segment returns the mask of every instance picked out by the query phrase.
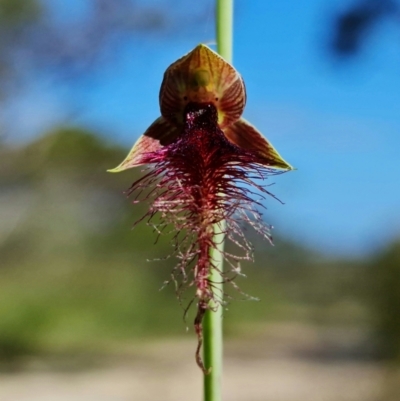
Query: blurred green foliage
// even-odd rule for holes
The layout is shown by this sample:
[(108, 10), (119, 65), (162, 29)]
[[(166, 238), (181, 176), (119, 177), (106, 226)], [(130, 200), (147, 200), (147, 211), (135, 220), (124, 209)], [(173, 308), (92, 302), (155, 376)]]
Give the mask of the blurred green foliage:
[(372, 309), (374, 313), (374, 326), (376, 329), (380, 353), (380, 357), (400, 364), (400, 242), (396, 242), (381, 254), (376, 256), (371, 262), (370, 275), (370, 300)]
[(8, 25), (19, 24), (25, 23), (33, 21), (39, 17), (42, 11), (42, 8), (40, 2), (36, 0), (0, 0), (0, 24), (4, 25), (4, 24)]
[[(135, 221), (145, 213), (146, 204), (133, 205), (122, 193), (141, 173), (139, 168), (119, 174), (108, 174), (105, 170), (118, 164), (125, 155), (126, 151), (83, 129), (61, 127), (22, 147), (0, 147), (0, 337), (0, 360), (9, 363), (29, 354), (56, 355), (109, 352), (135, 339), (185, 334), (187, 326), (192, 331), (193, 312), (189, 312), (187, 322), (183, 323), (183, 312), (191, 297), (190, 289), (179, 307), (172, 284), (159, 291), (164, 281), (168, 280), (175, 262), (173, 258), (163, 258), (171, 253), (168, 236), (161, 237), (155, 246), (156, 234), (143, 222), (131, 230)], [(278, 239), (274, 248), (249, 232), (249, 236), (256, 249), (254, 264), (246, 263), (242, 267), (247, 278), (238, 277), (236, 282), (244, 293), (260, 298), (260, 302), (246, 301), (243, 294), (227, 286), (227, 291), (233, 299), (225, 314), (226, 334), (237, 336), (267, 322), (288, 319), (327, 325), (370, 327), (379, 332), (388, 355), (399, 355), (399, 343), (399, 248), (398, 244), (374, 261), (357, 261), (329, 260), (289, 242)], [(149, 263), (145, 259), (160, 259)]]

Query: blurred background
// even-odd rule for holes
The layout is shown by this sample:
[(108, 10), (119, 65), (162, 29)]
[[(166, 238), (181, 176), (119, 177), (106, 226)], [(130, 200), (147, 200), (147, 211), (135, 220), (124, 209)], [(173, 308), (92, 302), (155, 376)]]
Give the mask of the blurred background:
[[(116, 175), (107, 174), (105, 169), (117, 166), (137, 138), (158, 115), (158, 90), (166, 67), (199, 43), (214, 43), (214, 1), (190, 2), (182, 0), (0, 0), (0, 399), (9, 401), (74, 400), (141, 401), (202, 400), (201, 374), (194, 361), (196, 341), (192, 328), (193, 310), (185, 321), (171, 285), (159, 292), (175, 261), (147, 262), (170, 254), (169, 239), (163, 238), (155, 245), (155, 235), (144, 223), (130, 230), (146, 205), (132, 205), (123, 193), (141, 172), (132, 170)], [(275, 247), (248, 233), (255, 246), (255, 263), (242, 266), (247, 278), (237, 279), (240, 288), (261, 301), (246, 301), (236, 292), (225, 313), (226, 344), (224, 388), (226, 401), (400, 400), (400, 199), (398, 150), (400, 146), (400, 0), (329, 0), (288, 1), (235, 0), (234, 64), (246, 81), (248, 100), (245, 117), (258, 127), (297, 170), (274, 178), (273, 193), (286, 204), (267, 199), (265, 221), (274, 225)]]

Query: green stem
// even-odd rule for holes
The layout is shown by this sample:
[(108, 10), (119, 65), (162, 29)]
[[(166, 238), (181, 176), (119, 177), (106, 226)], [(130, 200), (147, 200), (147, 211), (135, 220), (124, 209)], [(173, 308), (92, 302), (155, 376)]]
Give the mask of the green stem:
[[(205, 368), (210, 370), (209, 373), (204, 375), (204, 401), (222, 401), (221, 391), (222, 371), (223, 339), (222, 328), (223, 307), (211, 300), (210, 305), (211, 310), (207, 310), (204, 317), (203, 326), (203, 356)], [(223, 257), (222, 253), (224, 245), (224, 239), (225, 223), (224, 221), (219, 225), (214, 226), (214, 240), (218, 245), (217, 249), (213, 249), (210, 256), (213, 261), (213, 263), (221, 272), (223, 268)], [(217, 269), (212, 269), (209, 279), (213, 282), (214, 293), (222, 299), (223, 293), (222, 277)]]
[[(204, 376), (204, 401), (222, 401), (222, 395), (221, 389), (222, 373), (223, 338), (222, 327), (223, 307), (212, 302), (210, 306), (212, 310), (208, 310), (205, 315), (203, 325), (203, 342), (204, 364), (207, 369), (211, 368), (210, 373)], [(216, 22), (217, 44), (217, 51), (227, 62), (232, 63), (233, 23), (233, 0), (216, 0)], [(211, 270), (210, 279), (214, 284), (215, 295), (222, 298), (223, 292), (222, 278), (220, 272), (223, 272), (223, 257), (222, 253), (224, 246), (224, 233), (226, 224), (224, 222), (214, 226), (214, 238), (217, 248), (212, 250), (210, 255), (216, 268)]]
[(227, 62), (232, 63), (233, 31), (233, 0), (216, 0), (216, 23), (217, 45), (217, 51)]

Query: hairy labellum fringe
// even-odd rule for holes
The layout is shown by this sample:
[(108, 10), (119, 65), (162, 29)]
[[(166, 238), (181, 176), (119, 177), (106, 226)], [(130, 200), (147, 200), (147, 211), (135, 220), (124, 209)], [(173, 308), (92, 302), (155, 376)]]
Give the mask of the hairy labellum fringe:
[[(217, 247), (213, 229), (214, 225), (226, 222), (224, 236), (241, 250), (240, 255), (236, 255), (223, 251), (223, 256), (230, 268), (220, 272), (222, 282), (233, 282), (234, 277), (240, 273), (240, 260), (252, 260), (252, 247), (246, 238), (242, 229), (243, 223), (247, 223), (265, 238), (271, 241), (270, 228), (263, 223), (259, 210), (265, 195), (272, 195), (264, 185), (257, 184), (254, 180), (264, 180), (270, 175), (280, 173), (273, 169), (263, 166), (255, 153), (243, 149), (229, 142), (218, 125), (215, 107), (211, 105), (188, 104), (185, 111), (185, 125), (180, 136), (172, 143), (154, 152), (144, 153), (142, 163), (153, 164), (145, 175), (131, 186), (129, 194), (135, 194), (135, 202), (146, 200), (150, 202), (150, 207), (145, 217), (160, 235), (168, 227), (172, 226), (175, 232), (173, 239), (175, 255), (179, 261), (172, 274), (172, 279), (175, 283), (179, 298), (185, 288), (193, 286), (196, 288), (197, 310), (195, 321), (195, 328), (198, 338), (196, 357), (197, 363), (204, 370), (200, 355), (202, 336), (202, 319), (212, 300), (217, 307), (223, 302), (223, 294), (217, 292), (213, 283), (209, 278), (211, 269), (218, 269), (210, 255), (210, 250)], [(155, 215), (160, 217), (157, 223), (153, 223)]]

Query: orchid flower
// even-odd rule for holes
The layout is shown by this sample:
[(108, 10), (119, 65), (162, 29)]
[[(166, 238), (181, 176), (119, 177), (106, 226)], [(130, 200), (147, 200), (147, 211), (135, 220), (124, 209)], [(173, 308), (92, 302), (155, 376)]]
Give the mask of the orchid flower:
[(187, 54), (169, 66), (164, 75), (159, 96), (161, 114), (138, 140), (122, 163), (110, 172), (119, 172), (136, 166), (149, 165), (144, 176), (131, 185), (129, 193), (136, 195), (135, 202), (146, 200), (151, 204), (146, 215), (160, 234), (165, 227), (173, 227), (175, 252), (178, 262), (173, 272), (173, 279), (177, 284), (178, 292), (188, 286), (194, 286), (197, 311), (194, 325), (198, 338), (196, 358), (198, 364), (204, 370), (200, 354), (202, 339), (202, 320), (205, 312), (213, 305), (221, 307), (223, 296), (210, 279), (210, 270), (218, 268), (210, 255), (211, 250), (217, 246), (213, 228), (219, 225), (225, 237), (237, 246), (240, 254), (236, 255), (224, 251), (224, 257), (230, 267), (229, 271), (221, 272), (221, 281), (232, 281), (235, 275), (240, 274), (240, 260), (252, 259), (252, 249), (242, 230), (243, 223), (248, 223), (266, 238), (271, 239), (269, 227), (264, 224), (259, 210), (265, 195), (271, 195), (263, 182), (271, 175), (293, 169), (254, 126), (241, 117), (246, 103), (246, 92), (243, 79), (234, 67), (207, 46), (200, 44)]

